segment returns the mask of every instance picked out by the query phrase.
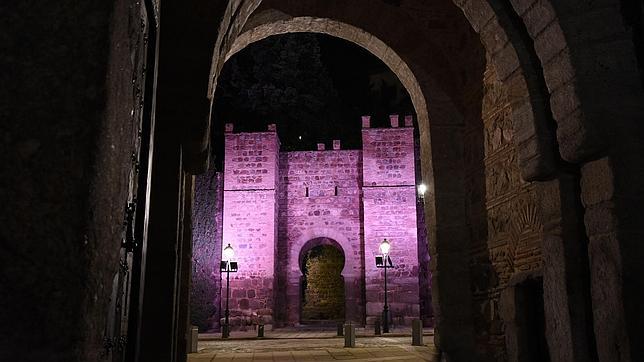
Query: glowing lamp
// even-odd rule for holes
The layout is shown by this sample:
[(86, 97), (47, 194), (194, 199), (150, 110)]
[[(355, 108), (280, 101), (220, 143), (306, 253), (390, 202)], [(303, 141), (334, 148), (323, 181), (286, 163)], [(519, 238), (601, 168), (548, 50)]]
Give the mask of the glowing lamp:
[(380, 247), (380, 252), (384, 255), (388, 255), (390, 250), (391, 246), (390, 242), (386, 239), (384, 239), (381, 243), (379, 249)]
[(424, 195), (427, 190), (427, 186), (423, 183), (422, 182), (419, 186), (418, 184), (418, 194), (419, 194), (421, 198), (425, 196)]
[(229, 261), (234, 257), (234, 251), (230, 243), (223, 249), (223, 256), (224, 260)]

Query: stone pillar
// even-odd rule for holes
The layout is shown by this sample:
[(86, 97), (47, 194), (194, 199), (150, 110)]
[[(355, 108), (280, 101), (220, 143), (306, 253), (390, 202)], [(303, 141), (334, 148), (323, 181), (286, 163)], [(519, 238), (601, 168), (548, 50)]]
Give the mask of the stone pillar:
[(183, 190), (184, 198), (182, 214), (182, 236), (179, 251), (179, 264), (177, 280), (177, 315), (175, 325), (176, 340), (177, 346), (175, 353), (175, 360), (179, 362), (183, 362), (187, 360), (187, 351), (191, 351), (191, 330), (192, 326), (190, 322), (190, 302), (192, 259), (192, 214), (194, 195), (194, 176), (187, 176), (184, 180), (184, 188)]
[[(277, 203), (276, 196), (279, 154), (279, 143), (276, 132), (273, 127), (271, 131), (251, 133), (225, 133), (224, 207), (223, 218), (223, 247), (229, 243), (235, 249), (235, 258), (239, 265), (239, 272), (231, 274), (230, 289), (230, 313), (232, 326), (261, 322), (267, 325), (273, 325), (273, 312), (275, 261), (277, 229)], [(222, 287), (222, 308), (225, 308), (226, 289)]]
[(415, 346), (423, 346), (423, 325), (421, 320), (420, 319), (416, 319), (412, 321), (412, 345)]
[[(589, 243), (591, 286), (594, 326), (599, 361), (638, 361), (644, 359), (644, 350), (641, 346), (644, 332), (644, 314), (640, 312), (644, 300), (644, 246), (642, 242), (644, 234), (644, 213), (642, 209), (642, 180), (644, 176), (641, 147), (630, 145), (631, 149), (626, 149), (619, 157), (611, 156), (587, 163), (581, 168), (581, 193), (586, 212), (584, 217)], [(619, 147), (628, 148), (624, 145)]]
[(363, 127), (362, 133), (363, 143), (363, 187), (365, 267), (366, 302), (367, 325), (373, 324), (382, 313), (384, 302), (384, 290), (383, 269), (376, 268), (374, 258), (379, 252), (379, 245), (385, 237), (391, 242), (391, 258), (395, 268), (388, 270), (388, 300), (390, 312), (394, 325), (401, 324), (410, 325), (412, 320), (420, 317), (419, 294), (419, 277), (414, 150), (413, 128), (409, 127), (378, 129)]
[[(428, 183), (429, 192), (425, 196), (424, 202), (430, 253), (431, 291), (435, 325), (434, 343), (439, 350), (451, 360), (460, 361), (471, 360), (475, 352), (475, 343), (472, 312), (473, 311), (469, 262), (470, 239), (465, 206), (465, 178), (463, 156), (463, 130), (461, 126), (443, 126), (432, 130), (431, 153), (427, 151), (423, 152), (423, 165), (430, 165), (423, 168), (423, 180)], [(424, 150), (430, 150), (429, 138), (421, 138), (421, 144)]]
[(588, 241), (581, 227), (583, 220), (581, 201), (579, 197), (579, 176), (562, 173), (556, 179), (537, 183), (538, 200), (544, 227), (542, 243), (543, 269), (544, 308), (546, 319), (547, 338), (551, 361), (590, 361), (595, 349), (594, 341), (592, 337), (592, 307), (590, 302), (588, 254)]
[(364, 320), (362, 316), (363, 310), (360, 305), (362, 300), (361, 294), (362, 288), (361, 284), (362, 278), (358, 275), (349, 275), (347, 276), (343, 276), (345, 289), (344, 288), (345, 296), (345, 321), (360, 325)]

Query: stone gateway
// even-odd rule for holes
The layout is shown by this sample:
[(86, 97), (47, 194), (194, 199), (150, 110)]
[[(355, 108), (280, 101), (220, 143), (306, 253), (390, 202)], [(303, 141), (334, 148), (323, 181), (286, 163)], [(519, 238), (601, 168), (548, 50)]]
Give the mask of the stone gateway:
[[(211, 223), (212, 228), (220, 227), (222, 231), (213, 230), (209, 235), (221, 235), (221, 239), (206, 242), (232, 244), (240, 270), (231, 277), (229, 302), (232, 328), (255, 324), (294, 326), (302, 322), (305, 258), (311, 250), (322, 245), (331, 245), (344, 256), (344, 265), (340, 273), (343, 281), (344, 313), (342, 320), (362, 324), (373, 324), (380, 318), (384, 303), (383, 274), (373, 260), (384, 237), (392, 241), (391, 257), (396, 267), (388, 274), (388, 301), (394, 325), (411, 325), (411, 319), (421, 318), (419, 288), (429, 288), (428, 280), (419, 278), (419, 239), (418, 234), (414, 130), (411, 116), (406, 117), (401, 128), (397, 116), (391, 116), (391, 128), (370, 128), (370, 117), (363, 117), (362, 150), (342, 150), (338, 139), (333, 142), (333, 149), (326, 150), (322, 143), (316, 151), (280, 152), (280, 143), (274, 125), (267, 132), (234, 133), (232, 124), (227, 125), (225, 136), (225, 163), (223, 175), (223, 207), (219, 211), (223, 215), (210, 215), (214, 219), (222, 218), (221, 224)], [(422, 240), (420, 249), (426, 254), (426, 241)], [(211, 296), (223, 305), (225, 297)], [(219, 296), (227, 295), (224, 285)], [(222, 250), (220, 244), (212, 249)]]

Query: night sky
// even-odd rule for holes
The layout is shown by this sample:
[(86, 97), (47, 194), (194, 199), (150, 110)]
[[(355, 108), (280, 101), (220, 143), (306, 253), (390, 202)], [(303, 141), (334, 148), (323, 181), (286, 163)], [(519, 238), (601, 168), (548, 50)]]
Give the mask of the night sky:
[(282, 150), (315, 150), (317, 142), (325, 142), (329, 148), (332, 139), (341, 139), (343, 149), (361, 148), (361, 115), (372, 115), (372, 127), (388, 126), (388, 114), (414, 114), (410, 97), (395, 75), (377, 58), (359, 46), (344, 40), (320, 34), (300, 33), (274, 36), (252, 44), (235, 55), (225, 64), (218, 82), (213, 113), (214, 138), (217, 145), (214, 149), (217, 162), (221, 163), (223, 156), (223, 127), (225, 123), (235, 123), (235, 131), (265, 131), (268, 124), (276, 123)]

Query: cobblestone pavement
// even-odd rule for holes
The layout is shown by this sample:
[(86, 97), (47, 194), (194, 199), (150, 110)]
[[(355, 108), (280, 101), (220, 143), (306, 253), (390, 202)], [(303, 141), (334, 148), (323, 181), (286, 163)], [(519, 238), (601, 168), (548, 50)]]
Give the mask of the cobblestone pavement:
[(199, 341), (199, 352), (189, 355), (188, 362), (233, 361), (237, 362), (246, 361), (333, 361), (340, 360), (363, 361), (437, 361), (431, 335), (424, 337), (425, 346), (411, 346), (411, 337), (407, 335), (381, 336), (358, 336), (355, 348), (344, 348), (344, 339), (328, 332), (274, 332), (265, 339), (258, 339), (242, 338), (225, 340), (209, 338)]

